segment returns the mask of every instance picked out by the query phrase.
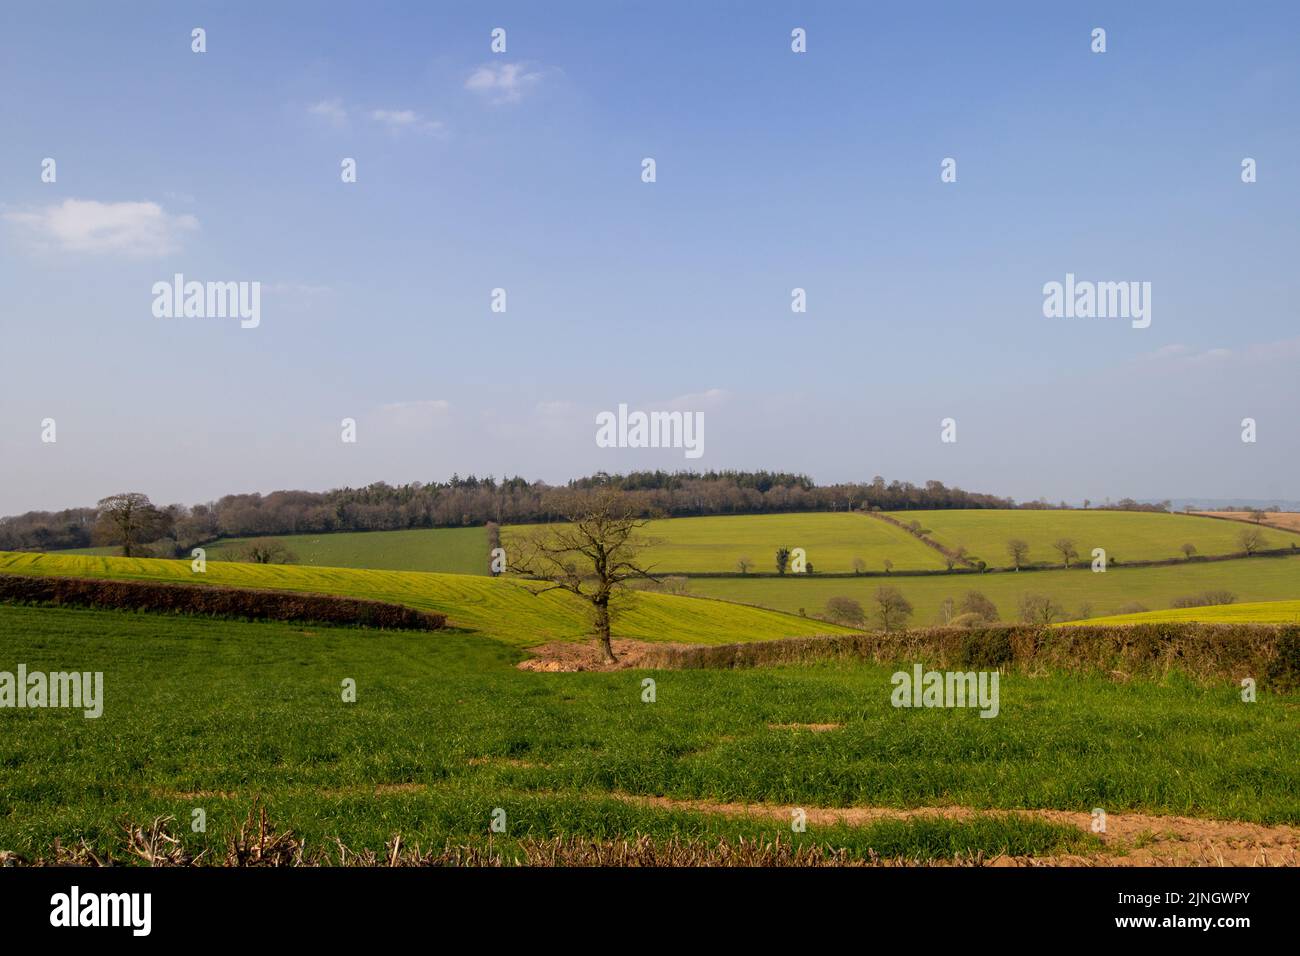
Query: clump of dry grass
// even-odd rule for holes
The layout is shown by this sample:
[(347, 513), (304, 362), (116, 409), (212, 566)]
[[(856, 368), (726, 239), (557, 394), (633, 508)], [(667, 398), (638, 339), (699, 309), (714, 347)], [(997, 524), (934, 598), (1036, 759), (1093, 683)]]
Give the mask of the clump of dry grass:
[(278, 832), (263, 806), (255, 802), (237, 833), (228, 839), (224, 854), (190, 854), (171, 831), (176, 819), (162, 816), (145, 825), (124, 824), (118, 845), (108, 852), (97, 851), (84, 841), (71, 848), (56, 841), (50, 854), (33, 860), (0, 850), (0, 866), (71, 866), (104, 867), (127, 864), (168, 867), (224, 866), (229, 867), (283, 866), (412, 867), (819, 867), (923, 865), (939, 862), (982, 865), (982, 856), (943, 861), (883, 859), (872, 850), (865, 859), (842, 849), (795, 845), (780, 839), (693, 840), (677, 837), (657, 841), (645, 835), (627, 839), (599, 841), (575, 836), (524, 839), (502, 843), (448, 843), (437, 849), (423, 850), (418, 844), (408, 845), (398, 833), (381, 850), (353, 850), (337, 840), (333, 854), (322, 849), (311, 853), (291, 831)]

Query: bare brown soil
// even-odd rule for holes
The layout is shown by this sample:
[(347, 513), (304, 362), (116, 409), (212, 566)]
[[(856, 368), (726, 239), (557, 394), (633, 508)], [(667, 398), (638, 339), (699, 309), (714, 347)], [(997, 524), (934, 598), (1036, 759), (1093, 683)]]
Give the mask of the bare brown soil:
[[(1105, 844), (1105, 851), (1096, 854), (1035, 857), (1000, 857), (987, 862), (990, 866), (1300, 866), (1300, 828), (1136, 813), (1117, 813), (1106, 816), (1106, 832), (1095, 834)], [(1091, 833), (1092, 819), (1090, 813), (1050, 810), (997, 811), (954, 806), (908, 809), (873, 807), (839, 808), (803, 808), (808, 824), (861, 826), (880, 820), (930, 816), (948, 819), (966, 819), (976, 815), (1016, 814), (1074, 826)], [(618, 795), (620, 799), (655, 807), (738, 816), (757, 816), (789, 821), (794, 807)]]
[[(1261, 523), (1266, 526), (1281, 530), (1300, 532), (1300, 513), (1294, 512), (1268, 512)], [(1253, 519), (1249, 513), (1243, 512), (1194, 512), (1196, 515), (1227, 519), (1249, 523), (1254, 523)]]
[(688, 645), (653, 644), (629, 639), (615, 639), (610, 643), (618, 662), (608, 663), (603, 661), (598, 643), (594, 639), (580, 642), (554, 642), (527, 649), (534, 656), (517, 664), (519, 670), (548, 672), (612, 671), (646, 666), (647, 655), (653, 649), (661, 650), (666, 647), (684, 647)]

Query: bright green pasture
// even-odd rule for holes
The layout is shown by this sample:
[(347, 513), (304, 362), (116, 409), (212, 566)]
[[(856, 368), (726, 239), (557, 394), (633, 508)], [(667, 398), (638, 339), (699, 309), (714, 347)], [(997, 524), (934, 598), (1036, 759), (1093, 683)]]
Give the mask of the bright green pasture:
[[(513, 668), (521, 652), (477, 635), (365, 631), (58, 608), (0, 607), (0, 669), (103, 671), (104, 715), (94, 720), (68, 710), (0, 710), (0, 849), (46, 852), (56, 838), (105, 846), (119, 835), (121, 823), (172, 815), (190, 848), (219, 847), (260, 796), (275, 823), (320, 848), (339, 838), (352, 847), (378, 849), (395, 833), (426, 847), (483, 838), (494, 807), (506, 810), (509, 837), (569, 834), (592, 838), (757, 836), (934, 857), (963, 851), (1048, 853), (1080, 847), (1079, 833), (1036, 823), (919, 823), (858, 828), (809, 826), (807, 834), (792, 835), (787, 822), (734, 819), (632, 805), (618, 795), (818, 807), (963, 805), (981, 809), (1126, 810), (1272, 822), (1300, 823), (1300, 735), (1294, 734), (1295, 699), (1264, 694), (1247, 708), (1233, 687), (1202, 688), (1176, 678), (1161, 684), (1059, 676), (1002, 678), (999, 717), (984, 720), (968, 709), (895, 709), (890, 703), (892, 666), (846, 664), (725, 671), (656, 672), (656, 701), (643, 702), (642, 672), (539, 674)], [(207, 834), (188, 829), (195, 807), (207, 814)], [(342, 701), (343, 680), (355, 680), (356, 701)], [(791, 728), (790, 724), (836, 724), (824, 733)]]

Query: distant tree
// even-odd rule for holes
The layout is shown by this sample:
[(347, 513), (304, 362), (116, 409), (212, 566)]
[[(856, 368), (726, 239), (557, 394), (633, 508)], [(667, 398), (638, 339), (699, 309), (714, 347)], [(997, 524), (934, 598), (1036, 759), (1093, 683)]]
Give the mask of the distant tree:
[(1261, 524), (1267, 516), (1267, 514), (1264, 510), (1253, 507), (1247, 509), (1250, 519), (1257, 524)]
[(1025, 594), (1019, 602), (1019, 608), (1021, 620), (1026, 623), (1046, 626), (1064, 618), (1065, 613), (1062, 607), (1048, 595), (1036, 594)]
[(891, 559), (886, 558), (883, 563), (884, 569), (886, 574), (891, 574), (894, 564)]
[(895, 586), (882, 586), (877, 588), (874, 597), (875, 617), (882, 630), (888, 632), (903, 626), (914, 611), (913, 607)]
[(1085, 498), (1083, 501), (1083, 509), (1086, 510), (1090, 508), (1091, 503), (1090, 499)]
[(1093, 605), (1088, 601), (1084, 601), (1080, 605), (1077, 617), (1080, 620), (1086, 620), (1091, 618), (1093, 613)]
[(777, 549), (776, 554), (776, 567), (780, 575), (785, 575), (788, 569), (791, 554), (788, 548), (782, 547)]
[(863, 626), (866, 621), (866, 615), (862, 606), (858, 601), (848, 597), (837, 596), (829, 598), (826, 604), (826, 615), (834, 621), (851, 626)]
[(860, 557), (854, 557), (852, 563), (853, 570), (855, 575), (860, 575), (865, 572), (867, 565), (864, 559)]
[(805, 561), (805, 573), (810, 575), (814, 573), (815, 569), (813, 563), (810, 561)]
[(997, 608), (991, 600), (981, 592), (972, 590), (966, 593), (959, 607), (962, 615), (972, 614), (979, 620), (989, 623), (997, 622), (1000, 616)]
[(742, 556), (737, 562), (737, 567), (741, 574), (748, 574), (753, 566), (753, 562), (751, 558), (747, 556)]
[(96, 539), (105, 544), (121, 546), (123, 557), (139, 556), (142, 546), (165, 535), (169, 530), (170, 517), (154, 506), (146, 494), (139, 493), (120, 493), (99, 500), (97, 507)]
[(1053, 543), (1053, 548), (1061, 554), (1064, 563), (1064, 567), (1069, 568), (1072, 560), (1078, 557), (1078, 553), (1075, 544), (1071, 539), (1065, 538), (1061, 538)]
[(1029, 553), (1029, 547), (1028, 543), (1020, 539), (1012, 539), (1007, 542), (1007, 552), (1013, 561), (1015, 569), (1018, 571)]
[(936, 623), (944, 626), (951, 624), (955, 617), (957, 617), (956, 605), (953, 599), (950, 597), (945, 599), (941, 602), (939, 610), (936, 616)]
[(1265, 540), (1262, 532), (1259, 527), (1242, 529), (1238, 537), (1238, 542), (1243, 551), (1248, 555), (1252, 555), (1264, 546)]
[(1115, 613), (1122, 615), (1148, 612), (1148, 608), (1144, 605), (1138, 602), (1127, 602), (1119, 607)]
[(1197, 549), (1195, 545), (1189, 542), (1183, 544), (1180, 549), (1184, 556), (1188, 560), (1197, 553)]
[(907, 528), (912, 534), (919, 536), (922, 530), (922, 525), (918, 520), (914, 519), (908, 523)]
[(639, 560), (639, 553), (646, 543), (638, 533), (648, 520), (639, 517), (632, 501), (611, 489), (599, 488), (591, 491), (574, 491), (556, 504), (567, 523), (544, 526), (514, 542), (512, 550), (516, 557), (508, 566), (510, 570), (550, 582), (532, 593), (537, 595), (556, 589), (568, 591), (589, 603), (604, 662), (617, 662), (611, 646), (612, 603), (617, 595), (627, 588), (627, 581), (637, 578), (657, 580)]
[(232, 559), (238, 562), (261, 564), (285, 564), (296, 563), (299, 559), (283, 542), (275, 539), (246, 541), (242, 546), (233, 550)]

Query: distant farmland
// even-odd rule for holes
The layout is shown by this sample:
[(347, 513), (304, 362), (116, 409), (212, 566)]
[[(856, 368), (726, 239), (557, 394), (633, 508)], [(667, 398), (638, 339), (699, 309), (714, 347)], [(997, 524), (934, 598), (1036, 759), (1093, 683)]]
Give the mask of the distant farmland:
[[(1034, 571), (882, 578), (749, 580), (737, 579), (691, 579), (689, 593), (794, 612), (804, 609), (809, 614), (820, 614), (830, 596), (854, 597), (867, 607), (878, 586), (895, 585), (917, 609), (911, 623), (919, 626), (933, 624), (946, 597), (959, 601), (967, 590), (980, 590), (996, 604), (1004, 620), (1015, 620), (1020, 596), (1031, 593), (1049, 595), (1062, 605), (1070, 618), (1080, 617), (1084, 603), (1090, 604), (1093, 617), (1116, 613), (1127, 604), (1137, 601), (1149, 610), (1166, 609), (1177, 598), (1215, 589), (1231, 590), (1241, 602), (1284, 600), (1300, 597), (1300, 557), (1267, 557), (1144, 568), (1112, 568), (1104, 573), (1081, 570)], [(1204, 616), (1198, 609), (1192, 609), (1183, 620), (1200, 620)]]
[[(916, 519), (930, 532), (928, 537), (949, 548), (963, 546), (993, 567), (1010, 567), (1013, 563), (1007, 552), (1007, 541), (1019, 537), (1030, 545), (1028, 563), (1058, 565), (1063, 561), (1052, 545), (1060, 538), (1072, 539), (1081, 557), (1090, 560), (1092, 548), (1105, 548), (1109, 560), (1136, 561), (1179, 559), (1183, 543), (1192, 543), (1200, 556), (1233, 554), (1243, 550), (1238, 542), (1243, 526), (1212, 518), (1178, 514), (1089, 510), (946, 510), (893, 512), (893, 517), (905, 523)], [(1300, 535), (1283, 530), (1264, 529), (1265, 547), (1281, 548), (1300, 543)]]
[[(755, 572), (776, 573), (775, 554), (779, 547), (802, 547), (818, 572), (852, 573), (854, 558), (863, 558), (868, 570), (882, 572), (888, 559), (897, 570), (943, 570), (942, 556), (909, 533), (886, 522), (861, 513), (835, 512), (661, 519), (649, 523), (641, 534), (655, 543), (645, 551), (645, 559), (657, 572), (670, 573), (736, 572), (740, 557), (752, 558)], [(503, 530), (503, 540), (508, 543), (512, 536), (528, 533), (531, 526), (510, 526)]]

